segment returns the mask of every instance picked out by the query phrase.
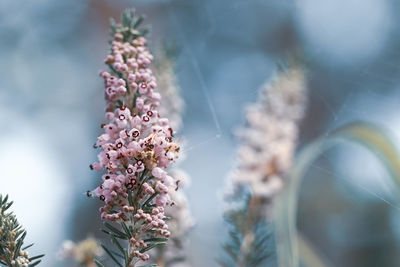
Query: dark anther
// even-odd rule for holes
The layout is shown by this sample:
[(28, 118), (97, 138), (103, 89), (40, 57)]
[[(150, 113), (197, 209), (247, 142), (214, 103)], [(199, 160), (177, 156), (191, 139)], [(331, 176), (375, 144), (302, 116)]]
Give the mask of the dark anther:
[(94, 169), (92, 164), (89, 165), (91, 166), (89, 166), (92, 171)]
[(132, 168), (128, 168), (127, 171), (128, 174), (132, 174), (133, 173), (133, 169)]
[(105, 201), (105, 196), (104, 195), (100, 195), (99, 199), (100, 197), (100, 200)]
[(120, 148), (124, 145), (120, 142), (119, 143), (118, 142), (116, 146), (118, 147), (116, 148)]
[(151, 117), (153, 116), (153, 112), (149, 110), (148, 112), (147, 110), (147, 115)]
[(126, 117), (122, 114), (118, 116), (120, 117), (119, 118), (120, 120), (124, 120), (125, 118)]
[(179, 186), (180, 180), (177, 180), (176, 182), (176, 186), (175, 190), (176, 192), (179, 188)]
[(110, 179), (110, 176), (108, 175), (106, 176), (105, 177), (106, 180)]
[(92, 197), (93, 195), (91, 191), (89, 189), (86, 193), (87, 197)]
[(126, 105), (122, 105), (121, 107), (120, 105), (120, 110), (125, 110), (126, 109)]
[(138, 137), (140, 133), (138, 133), (140, 132), (136, 130), (132, 133), (133, 137)]
[(142, 120), (143, 118), (143, 121), (147, 122), (151, 119), (147, 116), (143, 116)]
[(101, 124), (101, 128), (104, 128), (106, 124), (102, 123), (104, 124)]
[(93, 144), (93, 148), (96, 148), (94, 149), (98, 148), (97, 144)]
[(100, 189), (104, 189), (104, 186), (102, 185), (99, 186)]
[(126, 186), (126, 188), (130, 190), (131, 189), (133, 188), (134, 184), (132, 183), (128, 183)]
[(140, 84), (140, 86), (142, 89), (146, 89), (147, 88), (147, 84), (144, 82)]

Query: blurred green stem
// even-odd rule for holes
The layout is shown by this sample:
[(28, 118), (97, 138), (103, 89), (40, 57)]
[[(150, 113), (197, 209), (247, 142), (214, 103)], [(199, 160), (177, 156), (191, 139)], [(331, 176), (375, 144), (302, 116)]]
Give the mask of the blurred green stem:
[[(275, 224), (278, 255), (278, 265), (281, 267), (299, 267), (299, 256), (297, 234), (296, 224), (298, 195), (300, 186), (303, 178), (310, 165), (325, 151), (344, 140), (348, 140), (360, 144), (376, 155), (378, 159), (382, 162), (389, 172), (394, 183), (400, 190), (400, 159), (398, 151), (389, 136), (377, 126), (364, 122), (354, 122), (339, 128), (331, 132), (328, 136), (318, 139), (305, 147), (299, 154), (290, 173), (287, 186), (276, 203), (275, 216)], [(306, 263), (307, 260), (302, 259)]]

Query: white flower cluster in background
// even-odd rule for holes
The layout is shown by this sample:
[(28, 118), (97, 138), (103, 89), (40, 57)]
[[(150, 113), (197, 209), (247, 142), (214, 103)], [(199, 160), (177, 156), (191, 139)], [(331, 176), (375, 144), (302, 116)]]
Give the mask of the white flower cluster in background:
[(156, 55), (156, 59), (154, 62), (154, 72), (157, 79), (159, 90), (162, 96), (163, 101), (160, 103), (159, 112), (161, 116), (168, 117), (170, 125), (176, 132), (181, 128), (182, 124), (182, 113), (184, 109), (184, 102), (180, 95), (180, 88), (178, 84), (177, 78), (174, 72), (174, 62), (169, 57), (164, 49), (159, 49)]
[[(171, 170), (171, 174), (175, 177), (176, 181), (175, 188), (170, 189), (169, 194), (173, 204), (166, 207), (165, 214), (171, 218), (168, 222), (171, 234), (169, 245), (164, 248), (157, 251), (157, 264), (162, 267), (182, 266), (191, 266), (188, 261), (185, 255), (184, 247), (188, 242), (188, 233), (193, 227), (195, 223), (191, 213), (187, 197), (183, 189), (188, 186), (190, 182), (190, 178), (188, 173), (178, 167)], [(179, 131), (182, 126), (182, 113), (184, 109), (184, 102), (180, 95), (180, 90), (174, 68), (174, 62), (168, 54), (167, 49), (158, 49), (154, 63), (154, 72), (158, 82), (159, 90), (163, 100), (160, 104), (159, 111), (161, 116), (165, 116), (169, 118), (169, 122), (171, 126), (175, 131)]]
[(95, 266), (94, 259), (99, 256), (103, 255), (103, 251), (98, 243), (96, 239), (90, 237), (78, 243), (68, 240), (63, 242), (62, 247), (59, 253), (60, 257), (67, 259), (67, 258), (72, 259), (78, 263), (87, 266)]
[(280, 191), (285, 181), (284, 177), (291, 167), (293, 157), (296, 147), (298, 139), (298, 126), (305, 113), (306, 99), (305, 79), (303, 71), (299, 68), (295, 67), (289, 67), (286, 71), (279, 70), (272, 81), (268, 81), (261, 89), (261, 94), (257, 102), (248, 106), (245, 111), (246, 119), (246, 127), (240, 129), (237, 133), (237, 135), (241, 142), (238, 152), (238, 163), (237, 168), (231, 175), (231, 180), (234, 191), (247, 184), (250, 188), (253, 198), (257, 198), (259, 203), (269, 204), (277, 193)]

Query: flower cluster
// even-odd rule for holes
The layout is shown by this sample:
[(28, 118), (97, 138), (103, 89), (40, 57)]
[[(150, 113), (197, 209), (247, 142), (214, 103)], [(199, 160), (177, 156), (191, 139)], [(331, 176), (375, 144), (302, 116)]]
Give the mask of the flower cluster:
[(15, 216), (12, 212), (8, 213), (6, 212), (11, 206), (13, 202), (8, 202), (8, 196), (4, 197), (4, 199), (0, 193), (0, 264), (10, 267), (26, 267), (35, 266), (41, 262), (39, 259), (45, 255), (30, 257), (26, 249), (33, 245), (31, 245), (22, 248), (26, 234), (26, 231), (20, 226)]
[[(157, 59), (155, 60), (154, 69), (157, 79), (163, 101), (160, 105), (160, 114), (169, 118), (170, 124), (175, 131), (179, 131), (182, 125), (182, 114), (184, 107), (184, 102), (179, 93), (180, 89), (177, 83), (177, 79), (174, 72), (174, 63), (171, 54), (174, 52), (169, 48), (165, 47), (164, 49), (159, 49), (157, 53)], [(173, 239), (174, 238), (179, 239), (184, 237), (194, 225), (193, 219), (189, 209), (189, 205), (187, 199), (183, 190), (177, 190), (182, 189), (190, 184), (190, 177), (185, 171), (178, 167), (176, 167), (170, 171), (176, 179), (176, 187), (170, 190), (171, 199), (174, 205), (170, 205), (166, 207), (166, 214), (171, 217), (169, 224)]]
[(293, 155), (296, 147), (298, 135), (298, 126), (300, 119), (304, 117), (306, 98), (305, 93), (305, 79), (302, 70), (296, 67), (290, 67), (285, 71), (279, 71), (274, 80), (263, 86), (261, 93), (260, 100), (256, 103), (248, 107), (246, 111), (246, 119), (247, 127), (238, 131), (238, 136), (241, 141), (241, 145), (238, 150), (238, 165), (237, 169), (231, 176), (232, 182), (234, 186), (249, 185), (252, 193), (253, 197), (258, 199), (258, 202), (269, 204), (282, 187), (284, 182), (284, 175), (288, 172), (291, 167)]
[(180, 239), (180, 242), (184, 242), (182, 239), (187, 235), (190, 230), (194, 225), (194, 220), (190, 211), (189, 204), (187, 198), (182, 189), (188, 186), (190, 182), (190, 178), (186, 172), (178, 168), (171, 171), (174, 177), (178, 177), (177, 178), (179, 182), (175, 189), (170, 191), (170, 195), (174, 205), (170, 205), (166, 207), (166, 214), (171, 217), (169, 224), (170, 229), (171, 233), (171, 238), (176, 239)]
[(98, 243), (94, 238), (88, 238), (78, 243), (68, 240), (63, 242), (62, 247), (59, 255), (63, 258), (70, 258), (74, 259), (78, 263), (90, 267), (95, 266), (94, 260), (96, 256), (102, 256), (103, 252)]
[(105, 63), (110, 67), (110, 71), (101, 71), (100, 75), (104, 78), (105, 88), (105, 97), (107, 102), (106, 115), (107, 122), (101, 126), (104, 132), (99, 136), (95, 146), (101, 149), (98, 155), (98, 161), (91, 165), (91, 169), (107, 171), (102, 177), (102, 184), (93, 191), (88, 191), (89, 195), (96, 195), (105, 203), (101, 210), (101, 219), (108, 221), (114, 221), (122, 224), (129, 239), (128, 265), (137, 260), (146, 260), (150, 257), (142, 251), (149, 250), (144, 239), (153, 240), (157, 238), (163, 240), (171, 236), (166, 223), (165, 207), (171, 203), (169, 192), (175, 185), (175, 181), (167, 171), (170, 163), (176, 160), (180, 149), (178, 144), (173, 141), (173, 131), (169, 124), (169, 120), (160, 116), (158, 109), (161, 98), (160, 94), (157, 90), (157, 83), (150, 67), (153, 57), (146, 47), (146, 40), (137, 29), (137, 20), (131, 10), (123, 14), (123, 25), (114, 25), (111, 53), (105, 58)]
[(156, 58), (154, 66), (154, 70), (160, 90), (163, 101), (161, 102), (159, 111), (162, 116), (167, 116), (169, 119), (171, 127), (176, 131), (178, 131), (182, 125), (182, 114), (184, 107), (184, 102), (179, 93), (180, 89), (178, 85), (177, 78), (174, 72), (174, 62), (171, 58), (171, 54), (174, 52), (170, 52), (171, 48), (165, 48), (163, 49), (159, 49), (156, 54)]
[(285, 176), (290, 170), (298, 136), (298, 125), (305, 112), (305, 78), (302, 70), (294, 66), (290, 66), (286, 71), (280, 70), (274, 80), (263, 86), (260, 98), (258, 102), (249, 106), (246, 111), (246, 117), (247, 127), (239, 130), (238, 135), (241, 141), (238, 153), (238, 167), (231, 175), (230, 183), (235, 194), (228, 196), (233, 198), (235, 206), (230, 208), (226, 213), (225, 219), (231, 226), (230, 239), (224, 247), (226, 255), (220, 262), (221, 266), (258, 266), (271, 255), (271, 251), (268, 249), (273, 241), (269, 233), (271, 214), (273, 207), (273, 202), (284, 184)]
[[(165, 213), (170, 219), (168, 223), (171, 234), (169, 245), (154, 251), (154, 262), (161, 267), (184, 266), (191, 266), (187, 259), (184, 249), (188, 242), (187, 235), (194, 225), (194, 220), (192, 216), (187, 198), (183, 189), (188, 186), (190, 178), (188, 174), (178, 167), (174, 167), (171, 171), (172, 176), (176, 178), (175, 188), (170, 189), (169, 193), (173, 205), (168, 205), (165, 210)], [(156, 59), (154, 63), (154, 70), (160, 90), (159, 91), (162, 97), (162, 101), (159, 108), (160, 114), (169, 118), (169, 121), (174, 130), (178, 132), (182, 124), (182, 114), (184, 107), (184, 103), (179, 93), (180, 89), (178, 85), (174, 70), (174, 62), (173, 58), (174, 54), (172, 47), (163, 46), (163, 49), (158, 49), (156, 55)], [(182, 159), (182, 155), (179, 157)]]
[(188, 185), (189, 181), (189, 177), (183, 170), (176, 168), (170, 172), (177, 178), (176, 188), (169, 191), (173, 205), (168, 205), (165, 210), (166, 215), (171, 218), (168, 222), (169, 228), (171, 233), (169, 245), (158, 249), (154, 253), (155, 262), (159, 267), (186, 266), (191, 266), (188, 260), (184, 249), (188, 242), (187, 236), (194, 225), (194, 220), (190, 211), (188, 200), (182, 189)]

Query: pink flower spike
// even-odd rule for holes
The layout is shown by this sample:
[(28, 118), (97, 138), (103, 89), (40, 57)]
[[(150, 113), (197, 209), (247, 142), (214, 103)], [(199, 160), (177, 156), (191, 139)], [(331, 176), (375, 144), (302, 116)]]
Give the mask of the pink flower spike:
[[(150, 65), (153, 58), (146, 45), (146, 38), (133, 33), (142, 29), (117, 23), (113, 26), (116, 33), (111, 41), (111, 50), (105, 61), (110, 68), (110, 71), (101, 71), (100, 75), (104, 81), (104, 95), (106, 102), (106, 122), (101, 126), (103, 132), (99, 134), (95, 147), (99, 148), (98, 161), (91, 165), (91, 169), (104, 171), (99, 185), (93, 192), (103, 203), (101, 210), (101, 218), (106, 221), (112, 221), (119, 225), (124, 222), (131, 227), (135, 237), (129, 243), (128, 252), (130, 261), (124, 265), (129, 266), (144, 265), (139, 261), (147, 261), (150, 255), (139, 252), (148, 245), (143, 240), (150, 238), (164, 238), (170, 235), (168, 228), (163, 219), (167, 216), (163, 207), (172, 203), (170, 195), (175, 187), (176, 183), (172, 176), (167, 175), (167, 169), (178, 156), (179, 145), (174, 142), (173, 131), (168, 120), (160, 117), (160, 106), (161, 96), (157, 87), (157, 82)], [(124, 19), (135, 21), (132, 14)]]

